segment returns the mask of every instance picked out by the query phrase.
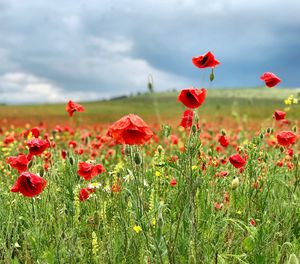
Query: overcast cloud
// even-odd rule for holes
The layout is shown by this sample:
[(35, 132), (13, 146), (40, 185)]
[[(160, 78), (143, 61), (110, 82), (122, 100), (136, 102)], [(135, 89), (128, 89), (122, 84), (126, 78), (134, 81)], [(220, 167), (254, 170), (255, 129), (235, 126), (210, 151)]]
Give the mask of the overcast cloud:
[(146, 90), (147, 76), (153, 74), (157, 90), (178, 89), (190, 86), (201, 87), (208, 87), (209, 72), (196, 69), (191, 62), (191, 57), (202, 54), (210, 50), (222, 62), (217, 68), (213, 87), (249, 87), (262, 85), (259, 76), (265, 71), (272, 71), (282, 78), (282, 87), (300, 87), (300, 0), (255, 0), (251, 1), (237, 0), (140, 0), (134, 1), (124, 0), (120, 1), (106, 0), (61, 0), (57, 1), (35, 0), (0, 0), (0, 102), (13, 103), (42, 102), (55, 102), (69, 100), (93, 100)]

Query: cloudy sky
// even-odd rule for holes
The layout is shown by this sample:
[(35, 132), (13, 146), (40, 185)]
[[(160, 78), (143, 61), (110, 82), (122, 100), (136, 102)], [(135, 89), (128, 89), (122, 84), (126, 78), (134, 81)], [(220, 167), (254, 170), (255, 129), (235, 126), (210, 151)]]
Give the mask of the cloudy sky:
[(0, 102), (13, 103), (44, 102), (64, 101), (70, 98), (74, 100), (94, 100), (146, 90), (147, 76), (152, 73), (157, 90), (179, 89), (191, 86), (200, 87), (208, 87), (209, 71), (196, 69), (190, 61), (193, 56), (212, 51), (222, 64), (216, 69), (216, 78), (212, 87), (249, 87), (262, 85), (259, 76), (265, 71), (272, 71), (282, 78), (282, 87), (300, 87), (300, 0), (294, 0), (176, 0), (27, 0), (0, 0)]

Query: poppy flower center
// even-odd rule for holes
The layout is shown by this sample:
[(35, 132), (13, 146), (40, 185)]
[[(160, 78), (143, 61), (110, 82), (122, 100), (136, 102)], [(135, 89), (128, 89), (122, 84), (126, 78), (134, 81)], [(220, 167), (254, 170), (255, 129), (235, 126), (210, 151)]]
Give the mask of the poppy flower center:
[(32, 183), (30, 178), (28, 177), (26, 177), (26, 183), (29, 190), (34, 191), (35, 189), (33, 184)]
[(189, 102), (193, 104), (197, 104), (197, 101), (193, 94), (192, 95), (189, 91), (186, 95), (186, 97), (189, 101)]
[(202, 66), (203, 65), (207, 62), (208, 58), (208, 56), (204, 56), (201, 62)]
[(38, 146), (33, 146), (35, 147), (31, 147), (30, 149), (32, 152), (36, 152), (39, 151), (40, 147)]

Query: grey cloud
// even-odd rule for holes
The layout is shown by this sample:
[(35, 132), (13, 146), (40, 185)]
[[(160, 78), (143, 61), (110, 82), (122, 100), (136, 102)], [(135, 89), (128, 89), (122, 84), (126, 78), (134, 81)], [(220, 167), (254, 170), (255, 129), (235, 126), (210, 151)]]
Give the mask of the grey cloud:
[[(216, 70), (215, 86), (260, 86), (259, 75), (265, 71), (273, 71), (283, 79), (282, 85), (291, 86), (299, 86), (297, 75), (299, 69), (300, 49), (300, 17), (298, 13), (300, 2), (296, 0), (288, 0), (283, 2), (279, 0), (251, 1), (232, 0), (228, 1), (215, 0), (133, 1), (112, 1), (104, 0), (76, 1), (0, 0), (0, 75), (16, 72), (23, 72), (48, 81), (64, 93), (72, 95), (83, 90), (98, 93), (99, 97), (119, 94), (144, 89), (148, 73), (157, 75), (157, 85), (162, 89), (194, 85), (207, 86), (207, 78), (203, 79), (203, 74), (208, 76), (208, 70), (202, 73), (191, 64), (191, 57), (211, 50), (222, 63)], [(82, 99), (86, 99), (82, 93)]]

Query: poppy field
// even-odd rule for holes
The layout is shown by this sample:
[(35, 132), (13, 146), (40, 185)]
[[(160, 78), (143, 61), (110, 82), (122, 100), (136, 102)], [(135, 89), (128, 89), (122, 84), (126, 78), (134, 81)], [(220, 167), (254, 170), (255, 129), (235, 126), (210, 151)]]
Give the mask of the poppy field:
[[(300, 263), (300, 194), (299, 95), (291, 90), (275, 87), (282, 81), (274, 73), (266, 72), (261, 75), (262, 87), (258, 87), (254, 98), (252, 89), (225, 91), (216, 91), (205, 88), (185, 88), (178, 92), (156, 94), (150, 81), (148, 94), (118, 100), (93, 103), (77, 103), (71, 100), (62, 105), (18, 106), (1, 106), (0, 149), (0, 224), (0, 263), (9, 263)], [(220, 63), (211, 52), (191, 59), (200, 72), (204, 68), (211, 70), (209, 78), (212, 83)], [(107, 112), (96, 112), (104, 105)], [(225, 97), (231, 92), (233, 96)]]

